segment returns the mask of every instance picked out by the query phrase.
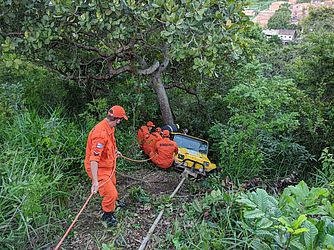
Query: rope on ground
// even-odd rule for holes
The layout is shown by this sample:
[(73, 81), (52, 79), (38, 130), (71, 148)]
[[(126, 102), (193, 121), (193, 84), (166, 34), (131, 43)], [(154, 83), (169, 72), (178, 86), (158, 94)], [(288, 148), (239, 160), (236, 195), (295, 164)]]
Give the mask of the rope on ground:
[[(55, 250), (58, 250), (62, 243), (64, 241), (68, 234), (71, 230), (81, 214), (87, 205), (89, 201), (93, 195), (94, 193), (92, 189), (90, 195), (87, 199), (77, 215), (76, 216), (75, 218), (59, 242), (56, 247)], [(99, 186), (99, 188), (101, 187), (110, 180), (112, 179), (110, 178), (114, 175), (116, 167), (117, 166), (115, 166), (112, 173), (111, 174), (108, 180), (107, 180)]]
[[(162, 209), (156, 218), (154, 222), (150, 228), (146, 236), (141, 243), (140, 248), (139, 246), (138, 250), (143, 250), (145, 249), (148, 242), (158, 224), (160, 220), (161, 219), (164, 212), (164, 209)], [(178, 185), (170, 196), (169, 198), (172, 199), (179, 190), (182, 185), (187, 178), (187, 174), (188, 173), (184, 172), (182, 174), (183, 177)]]
[(56, 250), (58, 250), (60, 246), (67, 236), (68, 234), (69, 233), (76, 222), (84, 209), (93, 195), (95, 193), (91, 192), (90, 196), (87, 199), (85, 203), (71, 224), (62, 238), (57, 245), (55, 249)]
[[(71, 230), (81, 214), (87, 205), (89, 201), (93, 195), (94, 194), (92, 190), (91, 193), (89, 197), (87, 199), (77, 215), (59, 242), (56, 247), (55, 250), (58, 250), (62, 243), (64, 241), (68, 234)], [(122, 155), (119, 157), (121, 157), (127, 160), (135, 162), (145, 162), (151, 160), (154, 156), (151, 157), (151, 158), (143, 160), (136, 160)], [(111, 175), (110, 174), (110, 178), (101, 185), (99, 185), (99, 188), (104, 185), (107, 181), (109, 181), (114, 174), (115, 172), (116, 166), (115, 166)]]

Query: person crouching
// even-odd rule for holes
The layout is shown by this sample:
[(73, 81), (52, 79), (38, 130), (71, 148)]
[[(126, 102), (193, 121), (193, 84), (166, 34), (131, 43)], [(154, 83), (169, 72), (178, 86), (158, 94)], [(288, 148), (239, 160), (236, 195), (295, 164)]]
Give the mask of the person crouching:
[(176, 143), (168, 138), (170, 137), (170, 133), (168, 130), (164, 130), (162, 134), (162, 140), (161, 140), (156, 143), (155, 150), (149, 154), (150, 157), (152, 162), (159, 167), (165, 169), (170, 168), (173, 164), (174, 160), (174, 156), (178, 153), (178, 147)]

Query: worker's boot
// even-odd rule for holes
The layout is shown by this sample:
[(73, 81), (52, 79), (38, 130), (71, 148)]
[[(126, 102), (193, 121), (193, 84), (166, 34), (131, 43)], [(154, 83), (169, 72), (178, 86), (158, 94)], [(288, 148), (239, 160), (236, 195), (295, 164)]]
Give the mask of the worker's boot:
[(114, 212), (104, 212), (103, 217), (102, 215), (102, 220), (106, 221), (108, 227), (112, 227), (117, 225), (117, 220), (115, 216)]

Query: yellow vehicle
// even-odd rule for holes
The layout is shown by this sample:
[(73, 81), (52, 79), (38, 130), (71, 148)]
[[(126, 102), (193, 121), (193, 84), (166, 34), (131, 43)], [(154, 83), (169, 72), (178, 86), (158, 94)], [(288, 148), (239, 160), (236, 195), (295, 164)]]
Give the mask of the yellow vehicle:
[(208, 142), (205, 140), (188, 135), (183, 134), (179, 133), (172, 133), (173, 142), (174, 140), (178, 146), (178, 153), (175, 157), (175, 168), (188, 169), (194, 175), (200, 174), (205, 176), (209, 172), (217, 169), (217, 166), (209, 160), (208, 156), (208, 148), (209, 150)]

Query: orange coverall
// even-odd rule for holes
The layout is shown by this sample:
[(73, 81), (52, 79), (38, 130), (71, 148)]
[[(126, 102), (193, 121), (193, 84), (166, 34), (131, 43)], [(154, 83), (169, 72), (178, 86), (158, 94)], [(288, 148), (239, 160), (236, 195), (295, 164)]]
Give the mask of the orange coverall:
[(137, 137), (138, 144), (142, 147), (146, 136), (147, 136), (148, 133), (149, 135), (149, 130), (147, 126), (146, 125), (142, 125), (144, 126), (140, 126), (142, 127), (138, 130)]
[(166, 137), (156, 143), (155, 151), (151, 152), (149, 156), (154, 158), (151, 159), (154, 164), (161, 168), (167, 169), (167, 168), (171, 167), (174, 161), (174, 154), (178, 154), (178, 148), (177, 143), (173, 141)]
[[(103, 197), (102, 204), (102, 210), (105, 212), (113, 212), (115, 209), (115, 204), (118, 197), (118, 193), (116, 187), (116, 141), (114, 135), (115, 128), (111, 128), (105, 119), (97, 124), (90, 132), (88, 136), (86, 150), (86, 154), (84, 162), (86, 171), (89, 177), (92, 179), (90, 164), (91, 161), (98, 161), (98, 176), (99, 188), (98, 190), (101, 197)], [(109, 179), (111, 175), (111, 181)]]
[(144, 141), (143, 148), (145, 154), (148, 155), (155, 150), (156, 143), (162, 139), (162, 138), (159, 132), (154, 132), (151, 134), (149, 134), (148, 138)]

